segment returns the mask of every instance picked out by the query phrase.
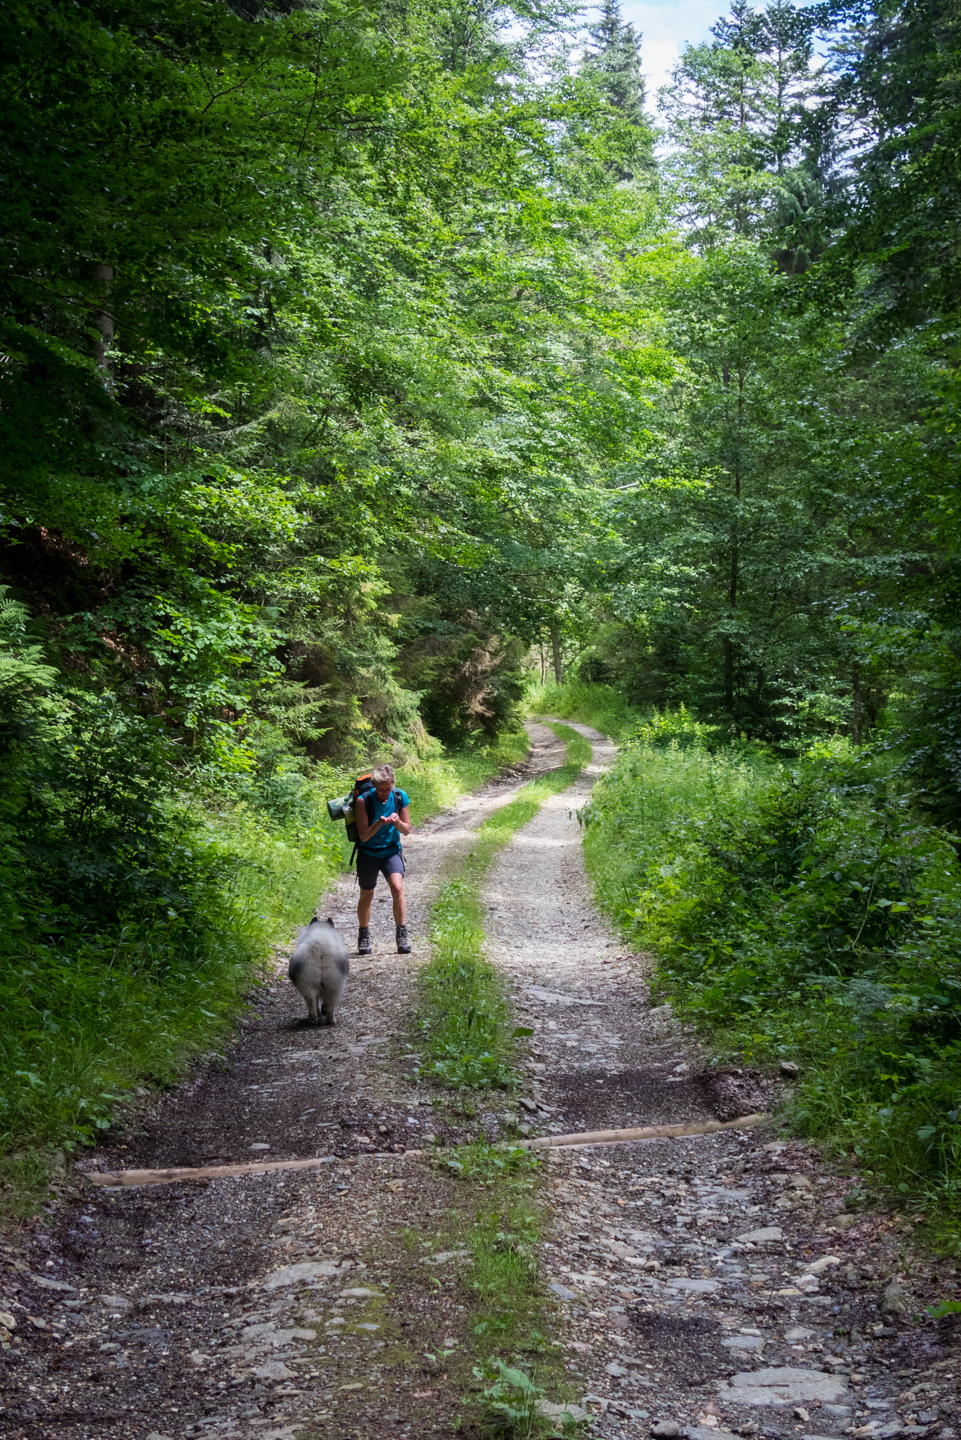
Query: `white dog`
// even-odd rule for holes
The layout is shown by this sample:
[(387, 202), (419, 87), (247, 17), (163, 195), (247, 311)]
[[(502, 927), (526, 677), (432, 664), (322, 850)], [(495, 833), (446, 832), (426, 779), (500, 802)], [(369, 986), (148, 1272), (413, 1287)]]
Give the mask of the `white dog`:
[[(345, 944), (332, 919), (322, 921), (314, 919), (299, 933), (290, 959), (288, 972), (290, 980), (306, 1001), (309, 1021), (313, 1024), (335, 1024), (334, 1009), (342, 998), (349, 970), (349, 962)], [(318, 999), (321, 1003), (318, 1016)]]

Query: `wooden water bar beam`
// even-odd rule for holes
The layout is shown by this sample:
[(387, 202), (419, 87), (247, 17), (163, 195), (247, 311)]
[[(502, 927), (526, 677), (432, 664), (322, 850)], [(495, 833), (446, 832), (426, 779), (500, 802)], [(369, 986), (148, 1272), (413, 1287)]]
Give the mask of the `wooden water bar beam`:
[[(108, 1187), (168, 1184), (289, 1171), (315, 1170), (344, 1157), (327, 1155), (298, 1160), (258, 1161), (230, 1165), (88, 1173), (85, 1177), (91, 1184)], [(650, 1139), (670, 1139), (708, 1135), (733, 1129), (749, 1129), (759, 1125), (765, 1116), (757, 1113), (724, 1122), (712, 1121), (681, 1125), (665, 1125), (540, 1137), (519, 1141), (501, 1142), (509, 1147), (532, 1150), (617, 1144)], [(415, 1149), (398, 1153), (373, 1150), (359, 1153), (373, 1154), (381, 1158), (394, 1160), (423, 1154), (423, 1150)]]
[(535, 1137), (514, 1144), (531, 1150), (616, 1144), (651, 1139), (694, 1137), (708, 1135), (733, 1129), (750, 1129), (761, 1123), (765, 1117), (759, 1112), (732, 1120), (700, 1122), (683, 1125), (663, 1125), (563, 1135), (558, 1136), (550, 1135)]

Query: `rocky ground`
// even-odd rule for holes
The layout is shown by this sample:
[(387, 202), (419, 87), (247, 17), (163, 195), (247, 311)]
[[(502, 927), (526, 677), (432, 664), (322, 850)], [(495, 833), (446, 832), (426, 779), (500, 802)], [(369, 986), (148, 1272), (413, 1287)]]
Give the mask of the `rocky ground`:
[[(472, 1205), (470, 1187), (431, 1165), (431, 1138), (457, 1140), (479, 1125), (492, 1138), (504, 1125), (503, 1105), (463, 1118), (417, 1083), (408, 1022), (412, 976), (425, 955), (395, 956), (388, 905), (376, 905), (374, 956), (353, 962), (348, 997), (335, 1030), (301, 1029), (302, 1003), (283, 977), (283, 957), (232, 1046), (177, 1091), (130, 1117), (128, 1134), (84, 1163), (90, 1170), (323, 1155), (323, 1168), (141, 1189), (102, 1190), (68, 1176), (42, 1223), (7, 1241), (0, 1311), (0, 1434), (22, 1440), (182, 1440), (309, 1440), (403, 1436), (478, 1435), (458, 1378), (458, 1358), (470, 1350), (468, 1298), (458, 1280)], [(551, 1343), (562, 1347), (587, 1427), (598, 1436), (812, 1435), (954, 1439), (961, 1335), (952, 1320), (931, 1321), (923, 1307), (956, 1292), (956, 1274), (920, 1262), (909, 1248), (910, 1218), (848, 1209), (849, 1176), (763, 1130), (549, 1152), (544, 1190), (550, 1216), (539, 1256), (551, 1297)], [(643, 959), (624, 952), (591, 909), (583, 875), (575, 811), (593, 782), (589, 771), (572, 790), (549, 801), (494, 868), (487, 893), (492, 957), (508, 974), (520, 1015), (535, 1032), (520, 1110), (532, 1135), (735, 1116), (772, 1103), (771, 1084), (756, 1074), (712, 1071), (666, 1008), (650, 1008)], [(412, 934), (419, 935), (441, 864), (470, 845), (470, 831), (523, 781), (507, 777), (420, 830), (408, 844)], [(350, 934), (356, 893), (345, 882), (323, 907)], [(532, 727), (535, 768), (560, 763), (562, 751), (545, 727)], [(602, 738), (580, 727), (594, 741), (594, 774), (612, 753)]]

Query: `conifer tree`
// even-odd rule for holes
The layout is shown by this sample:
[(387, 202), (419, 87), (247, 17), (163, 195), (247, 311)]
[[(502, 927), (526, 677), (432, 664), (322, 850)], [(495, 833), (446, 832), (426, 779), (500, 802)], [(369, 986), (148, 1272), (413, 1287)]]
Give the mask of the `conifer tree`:
[(631, 24), (622, 22), (619, 0), (603, 0), (599, 21), (587, 29), (592, 46), (585, 59), (585, 71), (596, 76), (610, 103), (633, 125), (646, 127), (645, 106), (645, 83), (641, 68), (641, 37)]
[[(687, 47), (661, 97), (675, 151), (667, 169), (674, 174), (680, 213), (704, 246), (714, 246), (733, 234), (744, 238), (787, 237), (791, 255), (786, 268), (804, 268), (807, 256), (823, 247), (811, 230), (812, 184), (818, 168), (809, 155), (808, 108), (822, 81), (823, 71), (812, 67), (812, 22), (803, 10), (783, 0), (774, 0), (758, 11), (742, 0), (732, 0), (730, 12), (711, 28), (712, 41)], [(798, 264), (796, 252), (803, 250), (805, 259)], [(781, 237), (781, 232), (793, 226), (792, 235)]]

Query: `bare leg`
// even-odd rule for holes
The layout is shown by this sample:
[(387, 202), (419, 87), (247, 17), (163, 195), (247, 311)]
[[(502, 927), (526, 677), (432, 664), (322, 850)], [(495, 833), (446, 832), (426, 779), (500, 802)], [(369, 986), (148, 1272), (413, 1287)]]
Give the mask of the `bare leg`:
[(375, 892), (373, 888), (369, 890), (361, 890), (357, 908), (358, 924), (360, 928), (365, 928), (369, 926), (373, 898)]
[[(386, 877), (392, 894), (393, 904), (393, 914), (396, 926), (406, 924), (407, 914), (403, 883), (403, 875), (395, 872)], [(370, 906), (368, 901), (368, 915)]]

